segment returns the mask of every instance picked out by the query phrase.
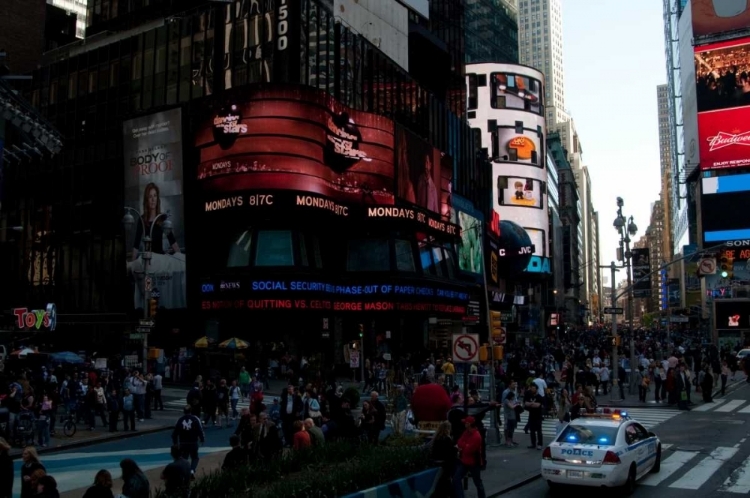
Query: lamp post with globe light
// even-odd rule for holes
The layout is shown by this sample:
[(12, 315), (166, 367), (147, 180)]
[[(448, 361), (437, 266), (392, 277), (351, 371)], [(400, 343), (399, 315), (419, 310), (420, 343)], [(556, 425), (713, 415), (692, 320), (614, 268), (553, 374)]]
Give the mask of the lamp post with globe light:
[[(631, 237), (637, 233), (638, 229), (632, 216), (628, 218), (623, 214), (622, 210), (624, 203), (622, 197), (617, 197), (617, 216), (613, 223), (613, 225), (620, 236), (619, 244), (620, 248), (619, 260), (625, 263), (628, 289), (628, 325), (630, 332), (630, 392), (633, 393), (635, 378), (635, 348), (633, 322), (633, 289), (631, 271), (631, 259), (632, 255), (630, 247)], [(613, 307), (617, 304), (613, 302)], [(614, 367), (619, 368), (619, 364)]]
[[(126, 213), (123, 218), (122, 221), (126, 229), (131, 229), (135, 224), (135, 219), (131, 212), (136, 214), (142, 229), (144, 246), (144, 250), (141, 256), (143, 261), (144, 287), (144, 297), (143, 316), (144, 320), (148, 320), (150, 311), (149, 306), (151, 295), (151, 290), (149, 270), (152, 256), (152, 243), (153, 229), (161, 217), (165, 218), (161, 226), (164, 234), (169, 235), (172, 231), (172, 223), (169, 219), (169, 212), (160, 214), (155, 218), (151, 224), (150, 230), (147, 233), (143, 217), (140, 212), (133, 208), (125, 206)], [(148, 334), (144, 332), (142, 343), (142, 369), (145, 370), (147, 366), (148, 346)]]

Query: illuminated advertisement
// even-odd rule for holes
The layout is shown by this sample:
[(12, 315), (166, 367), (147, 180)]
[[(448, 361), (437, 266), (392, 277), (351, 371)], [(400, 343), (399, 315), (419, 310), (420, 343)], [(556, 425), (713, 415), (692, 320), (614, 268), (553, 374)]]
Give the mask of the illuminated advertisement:
[(750, 24), (750, 6), (747, 0), (691, 0), (691, 4), (693, 33), (695, 37), (747, 28)]
[[(422, 229), (458, 236), (459, 228), (449, 222), (452, 160), (406, 130), (398, 129), (399, 147), (394, 147), (394, 126), (391, 120), (378, 115), (351, 110), (323, 92), (306, 87), (276, 85), (248, 90), (221, 108), (209, 108), (196, 134), (195, 144), (200, 152), (197, 177), (202, 193), (201, 205), (205, 213), (242, 210), (259, 211), (299, 209), (345, 219), (407, 220)], [(399, 178), (397, 183), (394, 160), (398, 157)]]
[(632, 256), (633, 296), (637, 298), (651, 297), (651, 280), (649, 276), (651, 269), (649, 248), (636, 248), (631, 250)]
[(747, 107), (750, 103), (750, 37), (736, 40), (700, 46), (695, 49), (696, 94), (698, 111), (699, 148), (702, 170), (743, 167), (750, 165), (750, 113)]
[(718, 299), (714, 301), (715, 317), (716, 329), (750, 329), (750, 300), (722, 300)]
[(461, 271), (475, 275), (481, 275), (483, 268), (482, 260), (483, 256), (482, 248), (483, 232), (483, 218), (482, 213), (475, 209), (471, 202), (455, 194), (452, 199), (453, 203), (451, 210), (451, 222), (459, 226), (461, 231), (461, 239), (457, 246), (458, 265)]
[(730, 242), (737, 246), (743, 241), (750, 241), (750, 219), (745, 216), (734, 216), (729, 213), (747, 213), (750, 209), (750, 174), (738, 174), (732, 175), (716, 176), (702, 179), (701, 215), (704, 244), (715, 245)]
[(543, 194), (541, 182), (530, 178), (526, 178), (502, 176), (497, 176), (498, 200), (498, 204), (502, 206), (518, 206), (531, 207), (543, 209)]
[(539, 80), (532, 77), (506, 72), (497, 72), (491, 74), (490, 78), (492, 85), (492, 107), (498, 109), (514, 109), (523, 110), (539, 114), (543, 114), (543, 100), (544, 96), (542, 84)]
[(667, 280), (667, 291), (668, 297), (667, 301), (668, 307), (679, 307), (681, 304), (680, 279), (676, 278), (672, 278)]
[[(547, 248), (548, 244), (547, 236), (548, 228), (547, 195), (544, 182), (539, 178), (532, 178), (532, 176), (542, 177), (547, 174), (543, 171), (525, 166), (506, 164), (493, 164), (493, 189), (494, 209), (502, 220), (510, 221), (522, 228), (528, 236), (533, 247), (533, 255), (544, 258), (549, 257)], [(505, 235), (501, 229), (501, 243)], [(515, 172), (527, 174), (511, 174)]]
[(201, 284), (201, 307), (204, 311), (221, 310), (299, 310), (344, 312), (351, 311), (392, 312), (435, 312), (465, 316), (470, 295), (464, 290), (444, 286), (376, 281), (352, 284), (313, 281), (290, 278), (284, 279), (256, 279), (243, 277), (235, 279), (230, 287), (222, 286), (223, 281), (207, 281)]
[[(129, 120), (123, 123), (123, 144), (125, 167), (125, 185), (124, 200), (127, 219), (133, 222), (126, 225), (127, 269), (133, 287), (134, 304), (137, 309), (144, 306), (144, 287), (149, 285), (152, 298), (158, 297), (158, 306), (164, 308), (186, 308), (185, 253), (181, 109), (177, 108)], [(150, 258), (146, 267), (143, 255), (147, 248), (147, 240), (150, 240)]]
[(504, 162), (514, 162), (536, 166), (540, 168), (544, 168), (543, 155), (544, 134), (542, 129), (537, 126), (530, 128), (528, 127), (539, 122), (540, 118), (526, 113), (527, 121), (519, 121), (514, 125), (506, 126), (498, 125), (493, 138), (493, 157), (495, 161)]
[(397, 192), (400, 199), (416, 205), (445, 219), (450, 218), (451, 192), (451, 186), (453, 170), (453, 164), (451, 158), (410, 132), (399, 126), (396, 129), (397, 157), (396, 168), (398, 176), (397, 185)]

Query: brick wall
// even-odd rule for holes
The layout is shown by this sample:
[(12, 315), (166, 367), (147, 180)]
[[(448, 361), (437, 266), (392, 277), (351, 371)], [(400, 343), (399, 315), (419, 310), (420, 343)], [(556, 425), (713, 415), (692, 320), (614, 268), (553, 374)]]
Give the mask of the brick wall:
[(12, 74), (23, 74), (28, 73), (37, 67), (41, 59), (43, 49), (46, 0), (0, 0), (0, 51), (7, 52), (6, 64), (10, 67)]

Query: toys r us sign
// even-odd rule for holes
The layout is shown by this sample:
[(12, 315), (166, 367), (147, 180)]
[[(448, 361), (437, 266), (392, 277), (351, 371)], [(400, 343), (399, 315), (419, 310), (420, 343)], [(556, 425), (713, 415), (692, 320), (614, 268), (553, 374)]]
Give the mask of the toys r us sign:
[(45, 309), (30, 310), (27, 308), (17, 308), (13, 309), (13, 315), (16, 317), (18, 329), (22, 329), (26, 328), (40, 330), (42, 327), (51, 331), (55, 331), (57, 319), (56, 312), (56, 305), (50, 302)]

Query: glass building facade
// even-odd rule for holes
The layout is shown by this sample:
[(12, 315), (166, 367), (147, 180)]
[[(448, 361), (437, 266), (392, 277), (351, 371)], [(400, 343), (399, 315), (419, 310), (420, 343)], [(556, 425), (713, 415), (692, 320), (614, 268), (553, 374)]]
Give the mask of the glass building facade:
[(483, 63), (487, 62), (519, 64), (518, 29), (518, 12), (514, 4), (508, 0), (467, 0), (466, 11), (466, 26), (465, 30), (466, 44), (466, 63)]
[[(182, 108), (183, 129), (192, 134), (196, 112), (210, 99), (220, 102), (230, 92), (270, 84), (298, 84), (322, 90), (352, 109), (386, 116), (453, 158), (452, 190), (487, 210), (490, 202), (478, 193), (488, 191), (489, 177), (479, 165), (470, 129), (461, 117), (465, 104), (461, 88), (443, 95), (430, 91), (363, 38), (334, 20), (330, 1), (301, 0), (289, 29), (289, 45), (300, 49), (279, 53), (278, 13), (276, 3), (239, 0), (228, 5), (204, 1), (184, 0), (93, 0), (89, 2), (87, 40), (47, 53), (45, 65), (34, 72), (31, 84), (25, 90), (32, 105), (65, 136), (63, 152), (54, 160), (31, 167), (13, 167), (6, 170), (7, 193), (3, 203), (5, 225), (29, 227), (19, 237), (0, 244), (3, 254), (0, 273), (5, 282), (2, 298), (13, 307), (55, 302), (59, 310), (59, 330), (79, 330), (72, 348), (105, 343), (111, 333), (129, 331), (141, 312), (135, 308), (126, 275), (122, 220), (124, 204), (122, 122), (137, 116), (176, 107)], [(188, 294), (188, 309), (160, 310), (161, 332), (168, 340), (185, 340), (174, 331), (194, 329), (197, 296)], [(448, 51), (463, 54), (462, 26), (448, 25), (446, 20), (462, 2), (431, 2), (431, 8), (442, 14), (431, 22), (444, 24), (435, 30), (446, 38), (460, 41)], [(188, 242), (203, 235), (190, 229), (190, 211), (186, 210)], [(196, 194), (186, 181), (185, 190), (186, 206)], [(187, 147), (185, 165), (195, 158)], [(188, 286), (198, 273), (188, 270)]]

